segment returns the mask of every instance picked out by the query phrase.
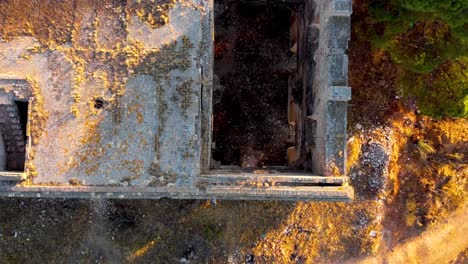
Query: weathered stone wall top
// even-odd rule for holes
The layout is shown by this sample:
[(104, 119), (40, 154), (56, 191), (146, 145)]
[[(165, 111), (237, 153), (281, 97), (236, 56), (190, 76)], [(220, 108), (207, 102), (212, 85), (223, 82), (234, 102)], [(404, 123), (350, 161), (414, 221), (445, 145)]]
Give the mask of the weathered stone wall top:
[(313, 164), (315, 172), (325, 175), (344, 175), (346, 166), (346, 137), (347, 103), (351, 98), (351, 90), (348, 86), (348, 58), (347, 53), (348, 43), (350, 39), (351, 26), (352, 0), (333, 0), (331, 1), (318, 1), (320, 19), (316, 26), (319, 28), (320, 34), (318, 48), (314, 54), (314, 59), (317, 66), (315, 71), (314, 88), (313, 118), (316, 123), (317, 131), (315, 140), (316, 142), (316, 147), (313, 152)]
[[(46, 197), (129, 198), (194, 198), (316, 200), (349, 201), (354, 193), (344, 177), (339, 177), (341, 186), (318, 186), (324, 178), (311, 175), (279, 175), (268, 171), (259, 182), (256, 172), (248, 174), (246, 179), (235, 178), (221, 181), (211, 175), (210, 168), (213, 76), (213, 0), (129, 0), (125, 1), (103, 0), (22, 1), (4, 0), (0, 2), (0, 103), (9, 112), (15, 100), (28, 101), (28, 137), (25, 169), (26, 181), (17, 184), (25, 175), (0, 172), (0, 195)], [(346, 52), (349, 35), (351, 0), (287, 1), (297, 9), (293, 27), (300, 25), (303, 31), (295, 35), (300, 55), (295, 82), (303, 85), (309, 99), (300, 101), (303, 121), (313, 119), (315, 124), (312, 166), (319, 175), (343, 175), (346, 157), (346, 102), (351, 97), (347, 83), (347, 59)], [(0, 144), (0, 159), (8, 154), (8, 146)], [(302, 137), (298, 149), (305, 149), (304, 144), (313, 140)], [(8, 124), (18, 130), (17, 121)], [(4, 141), (6, 133), (1, 132), (0, 141)], [(9, 137), (18, 133), (10, 130)], [(304, 130), (311, 128), (303, 122)], [(1, 171), (6, 164), (0, 163)]]
[[(59, 2), (51, 1), (0, 1), (0, 92), (10, 93), (12, 85), (1, 85), (15, 79), (34, 87), (31, 91), (33, 98), (31, 120), (31, 145), (28, 150), (30, 157), (27, 165), (28, 183), (46, 185), (110, 185), (159, 186), (192, 184), (199, 171), (200, 150), (200, 92), (203, 55), (209, 52), (203, 44), (205, 31), (210, 31), (209, 1), (196, 0), (188, 1), (165, 0), (157, 1), (77, 1), (68, 0)], [(20, 97), (24, 93), (19, 86), (13, 89)]]

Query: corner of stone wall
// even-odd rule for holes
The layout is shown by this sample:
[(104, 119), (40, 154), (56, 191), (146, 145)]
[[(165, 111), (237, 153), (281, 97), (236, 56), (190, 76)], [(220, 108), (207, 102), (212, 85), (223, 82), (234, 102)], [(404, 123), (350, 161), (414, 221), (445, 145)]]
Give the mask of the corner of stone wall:
[(323, 175), (344, 175), (346, 166), (346, 151), (347, 103), (351, 98), (351, 89), (348, 85), (348, 57), (346, 53), (350, 39), (351, 25), (352, 0), (319, 0), (317, 3), (319, 17), (319, 46), (314, 54), (314, 58), (316, 65), (315, 77), (313, 87), (313, 94), (314, 98), (312, 120), (316, 122), (315, 147), (312, 152), (312, 165), (314, 172)]

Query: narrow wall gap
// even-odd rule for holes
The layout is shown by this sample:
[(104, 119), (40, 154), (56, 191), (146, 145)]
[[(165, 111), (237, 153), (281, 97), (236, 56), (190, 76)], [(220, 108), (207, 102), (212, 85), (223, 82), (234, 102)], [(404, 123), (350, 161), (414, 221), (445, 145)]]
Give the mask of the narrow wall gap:
[(26, 101), (15, 101), (16, 106), (18, 110), (20, 124), (21, 126), (22, 134), (25, 141), (26, 139), (26, 132), (28, 120), (28, 109), (29, 103)]

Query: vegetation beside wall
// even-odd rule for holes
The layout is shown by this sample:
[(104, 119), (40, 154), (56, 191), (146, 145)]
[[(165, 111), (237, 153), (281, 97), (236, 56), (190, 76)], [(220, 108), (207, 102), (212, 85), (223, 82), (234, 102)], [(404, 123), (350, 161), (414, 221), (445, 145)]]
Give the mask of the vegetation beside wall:
[(436, 69), (428, 73), (422, 74), (416, 74), (410, 71), (404, 71), (400, 79), (400, 83), (403, 89), (404, 95), (409, 96), (413, 96), (417, 98), (419, 108), (422, 113), (435, 117), (442, 117), (446, 116), (453, 117), (468, 117), (468, 56), (465, 56), (452, 61), (448, 61), (442, 64)]
[(366, 22), (363, 37), (369, 39), (373, 49), (382, 49), (388, 52), (393, 60), (400, 67), (399, 85), (404, 96), (416, 97), (419, 107), (423, 114), (435, 117), (468, 117), (468, 111), (468, 22), (468, 0), (370, 0), (368, 4), (369, 16)]

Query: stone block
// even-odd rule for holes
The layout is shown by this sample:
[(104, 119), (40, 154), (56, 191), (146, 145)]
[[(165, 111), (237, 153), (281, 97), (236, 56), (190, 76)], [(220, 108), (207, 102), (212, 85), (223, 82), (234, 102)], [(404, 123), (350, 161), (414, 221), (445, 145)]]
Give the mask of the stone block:
[(339, 86), (346, 86), (348, 82), (348, 56), (343, 54), (337, 54), (333, 55), (330, 55), (326, 58), (328, 58), (328, 75), (326, 76), (328, 79), (327, 85)]
[(348, 43), (350, 39), (351, 29), (351, 18), (344, 16), (333, 16), (329, 18), (326, 32), (325, 41), (329, 42), (327, 46), (330, 54), (344, 54), (348, 47)]
[(330, 101), (350, 101), (351, 99), (351, 88), (346, 86), (332, 86), (328, 88), (327, 100)]
[(319, 43), (320, 28), (318, 24), (313, 24), (306, 27), (306, 41), (307, 39), (306, 46), (306, 57), (311, 59), (313, 58), (313, 54), (318, 47)]
[(347, 102), (343, 101), (330, 101), (327, 103), (326, 130), (325, 165), (324, 175), (343, 175), (346, 170), (346, 147), (347, 141), (346, 136), (347, 116)]
[(352, 13), (352, 0), (332, 0), (330, 4), (331, 14), (333, 16), (350, 16)]
[(298, 119), (299, 112), (299, 108), (298, 104), (294, 103), (294, 101), (292, 100), (290, 100), (288, 110), (288, 121), (290, 125), (295, 125)]
[(0, 132), (0, 171), (4, 171), (6, 168), (7, 158), (6, 147), (4, 143), (4, 141), (2, 137), (2, 135)]
[(305, 144), (306, 150), (309, 150), (315, 147), (315, 139), (316, 133), (317, 121), (313, 119), (309, 118), (306, 118), (304, 122), (305, 122), (304, 129)]
[(288, 163), (289, 165), (293, 165), (299, 158), (299, 152), (296, 147), (291, 147), (287, 149), (287, 157)]

